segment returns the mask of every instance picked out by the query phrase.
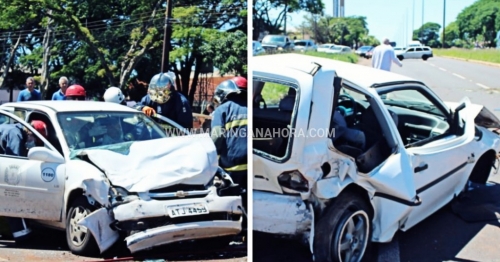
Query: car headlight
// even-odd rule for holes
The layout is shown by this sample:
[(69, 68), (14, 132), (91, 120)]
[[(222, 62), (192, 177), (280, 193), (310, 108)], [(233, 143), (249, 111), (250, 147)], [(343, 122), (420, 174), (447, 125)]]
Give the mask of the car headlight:
[(307, 178), (306, 180), (303, 175), (297, 170), (292, 170), (294, 171), (288, 171), (283, 173), (278, 176), (278, 182), (284, 192), (292, 194), (298, 194), (302, 192), (306, 192), (309, 190)]
[(278, 47), (277, 50), (281, 50), (280, 51), (284, 49), (282, 47)]

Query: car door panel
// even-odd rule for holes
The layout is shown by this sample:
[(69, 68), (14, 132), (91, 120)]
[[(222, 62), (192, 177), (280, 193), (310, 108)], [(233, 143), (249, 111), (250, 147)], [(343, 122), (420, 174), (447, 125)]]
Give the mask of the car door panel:
[[(451, 134), (448, 136), (422, 146), (407, 149), (410, 156), (414, 174), (414, 180), (418, 194), (422, 202), (420, 206), (416, 207), (409, 217), (406, 228), (409, 228), (442, 207), (452, 199), (457, 189), (464, 187), (464, 183), (467, 179), (474, 165), (472, 160), (474, 151), (472, 142), (474, 138), (474, 116), (469, 114), (464, 117), (466, 121), (464, 134), (460, 136)], [(466, 109), (470, 106), (470, 102), (466, 100)]]
[[(22, 156), (0, 155), (0, 203), (2, 203), (0, 210), (0, 215), (4, 216), (51, 220), (60, 220), (63, 203), (65, 176), (65, 164), (49, 163), (37, 160), (31, 160), (26, 157)], [(57, 151), (53, 147), (49, 146), (48, 141), (44, 138), (33, 128), (25, 122), (13, 114), (0, 110), (0, 116), (7, 118), (22, 124), (31, 131), (51, 150)]]
[(0, 210), (1, 215), (5, 216), (49, 220), (60, 220), (61, 216), (64, 186), (64, 166), (60, 164), (49, 163), (33, 160), (28, 160), (27, 158), (3, 157), (0, 166), (0, 173), (5, 178), (0, 181), (0, 200), (3, 204)]

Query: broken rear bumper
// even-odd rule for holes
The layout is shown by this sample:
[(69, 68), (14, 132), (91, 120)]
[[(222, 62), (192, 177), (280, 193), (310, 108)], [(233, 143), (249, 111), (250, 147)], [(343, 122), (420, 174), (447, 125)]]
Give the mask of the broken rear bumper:
[(284, 195), (254, 190), (253, 193), (253, 229), (257, 231), (276, 234), (287, 235), (299, 235), (310, 232), (311, 224), (313, 215), (300, 196), (290, 195)]
[(235, 235), (241, 231), (241, 225), (242, 219), (239, 221), (210, 221), (172, 225), (164, 226), (139, 232), (126, 238), (127, 246), (132, 253), (153, 247), (180, 241), (216, 237), (220, 236)]

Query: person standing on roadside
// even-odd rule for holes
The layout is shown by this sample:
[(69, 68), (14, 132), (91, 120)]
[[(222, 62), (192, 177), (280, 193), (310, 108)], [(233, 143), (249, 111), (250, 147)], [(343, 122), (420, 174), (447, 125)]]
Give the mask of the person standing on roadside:
[(60, 90), (56, 91), (53, 95), (51, 100), (66, 100), (65, 93), (68, 87), (68, 81), (67, 77), (64, 76), (60, 78), (59, 81)]
[(383, 44), (379, 45), (380, 46), (375, 47), (372, 55), (372, 67), (375, 68), (387, 71), (390, 71), (392, 61), (400, 67), (402, 67), (402, 63), (400, 61), (396, 56), (393, 48), (390, 44), (390, 40), (386, 37), (383, 41)]
[(41, 96), (40, 91), (35, 89), (35, 81), (33, 77), (28, 77), (26, 80), (26, 86), (27, 88), (21, 91), (18, 96), (17, 101), (17, 102), (26, 101), (30, 101), (41, 100)]

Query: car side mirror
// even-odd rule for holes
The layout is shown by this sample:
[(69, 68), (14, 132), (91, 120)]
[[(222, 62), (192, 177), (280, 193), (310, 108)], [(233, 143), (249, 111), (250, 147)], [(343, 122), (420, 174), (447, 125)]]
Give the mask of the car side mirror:
[(463, 110), (466, 106), (465, 102), (462, 102), (455, 110), (453, 116), (453, 121), (452, 125), (454, 133), (453, 131), (453, 133), (459, 136), (463, 135), (465, 130), (464, 131), (464, 126), (462, 125), (461, 120), (459, 113), (462, 109)]
[(65, 162), (64, 158), (58, 153), (44, 147), (34, 147), (28, 150), (28, 159), (33, 160), (37, 160), (50, 163), (56, 163), (61, 164)]

